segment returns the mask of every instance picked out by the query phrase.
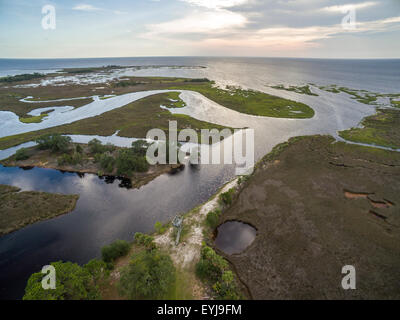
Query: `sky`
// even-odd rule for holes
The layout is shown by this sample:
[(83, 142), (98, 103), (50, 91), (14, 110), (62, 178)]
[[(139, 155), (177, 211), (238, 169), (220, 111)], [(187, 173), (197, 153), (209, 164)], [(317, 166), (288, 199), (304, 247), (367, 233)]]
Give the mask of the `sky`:
[[(239, 56), (325, 58), (400, 58), (400, 0), (224, 0), (53, 0), (0, 0), (0, 58), (72, 58), (105, 57), (168, 56)], [(49, 6), (55, 9), (47, 10)]]

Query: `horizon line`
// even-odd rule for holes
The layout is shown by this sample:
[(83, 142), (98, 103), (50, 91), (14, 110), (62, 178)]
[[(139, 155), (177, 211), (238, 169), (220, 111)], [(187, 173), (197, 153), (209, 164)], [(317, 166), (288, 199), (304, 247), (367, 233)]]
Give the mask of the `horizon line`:
[(125, 59), (132, 58), (130, 59), (141, 58), (225, 58), (232, 59), (236, 58), (259, 59), (300, 59), (307, 60), (305, 59), (316, 60), (400, 60), (400, 57), (396, 57), (362, 58), (347, 58), (343, 57), (335, 58), (313, 57), (303, 57), (273, 56), (234, 56), (212, 55), (181, 55), (183, 56), (175, 55), (169, 55), (165, 56), (120, 56), (86, 57), (51, 57), (53, 58), (45, 57), (36, 58), (30, 57), (20, 57), (16, 58), (12, 57), (0, 57), (0, 60), (66, 60), (95, 59)]

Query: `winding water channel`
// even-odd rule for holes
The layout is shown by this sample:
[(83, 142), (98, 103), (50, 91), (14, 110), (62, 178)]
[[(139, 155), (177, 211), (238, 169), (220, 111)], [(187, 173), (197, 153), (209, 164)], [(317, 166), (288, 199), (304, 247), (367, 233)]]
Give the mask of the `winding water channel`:
[[(39, 222), (0, 238), (0, 299), (8, 299), (21, 298), (26, 281), (32, 272), (39, 271), (43, 265), (59, 260), (67, 260), (79, 263), (85, 263), (92, 258), (100, 256), (100, 247), (117, 239), (132, 240), (134, 232), (151, 232), (156, 221), (167, 221), (178, 213), (187, 211), (205, 201), (225, 183), (234, 177), (235, 169), (234, 165), (202, 165), (195, 167), (187, 166), (184, 170), (175, 174), (164, 174), (139, 189), (127, 189), (125, 183), (117, 179), (103, 179), (91, 174), (80, 175), (53, 170), (35, 168), (30, 170), (0, 167), (0, 184), (7, 184), (17, 186), (24, 190), (35, 190), (80, 195), (76, 209), (71, 213), (46, 221)], [(204, 75), (226, 84), (242, 84), (247, 81), (247, 86), (256, 89), (305, 103), (315, 110), (315, 116), (311, 119), (284, 119), (260, 117), (242, 114), (219, 105), (196, 92), (182, 91), (181, 96), (187, 106), (176, 112), (187, 114), (197, 119), (231, 127), (247, 127), (255, 129), (255, 160), (259, 159), (271, 150), (273, 146), (295, 136), (317, 134), (329, 134), (336, 136), (338, 131), (358, 125), (362, 118), (375, 113), (375, 107), (359, 103), (343, 93), (337, 94), (322, 91), (315, 87), (311, 89), (320, 96), (308, 96), (285, 91), (279, 91), (265, 87), (266, 76), (254, 70), (253, 76), (257, 81), (251, 80), (246, 70), (238, 71), (234, 68), (229, 71), (223, 66), (224, 73), (218, 72), (218, 63), (210, 67), (214, 74), (204, 74), (204, 70), (177, 69), (166, 71), (162, 69), (157, 72), (151, 69), (152, 74), (178, 76), (182, 75), (196, 77)], [(93, 116), (124, 105), (138, 98), (156, 93), (159, 91), (128, 94), (103, 100), (97, 100), (88, 105), (75, 110), (63, 109), (51, 115), (40, 124), (20, 124), (15, 114), (8, 112), (0, 112), (0, 136), (25, 132)], [(16, 147), (10, 150), (0, 151), (0, 158), (5, 157), (15, 152)], [(148, 69), (137, 73), (148, 75)], [(248, 66), (253, 70), (255, 66)]]

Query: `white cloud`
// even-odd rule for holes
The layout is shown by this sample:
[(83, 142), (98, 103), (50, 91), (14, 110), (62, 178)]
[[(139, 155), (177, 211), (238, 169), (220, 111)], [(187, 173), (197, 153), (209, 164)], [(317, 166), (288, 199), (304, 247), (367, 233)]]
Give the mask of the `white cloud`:
[(194, 5), (211, 9), (216, 9), (227, 8), (232, 7), (238, 5), (242, 5), (250, 1), (248, 0), (180, 0), (190, 4)]
[(73, 10), (84, 11), (90, 11), (88, 12), (95, 11), (103, 10), (101, 9), (88, 4), (80, 4), (78, 5), (74, 7), (73, 6)]
[(74, 10), (90, 12), (100, 12), (98, 11), (104, 12), (108, 12), (113, 13), (119, 15), (123, 14), (127, 14), (128, 13), (124, 11), (114, 10), (108, 10), (90, 5), (86, 4), (80, 4), (72, 8)]
[(295, 48), (304, 48), (318, 45), (318, 40), (328, 39), (344, 33), (352, 33), (354, 34), (366, 32), (383, 32), (391, 28), (400, 29), (400, 16), (383, 19), (357, 23), (357, 28), (350, 31), (344, 30), (340, 24), (328, 26), (313, 26), (301, 28), (281, 27), (264, 28), (254, 32), (244, 32), (233, 37), (222, 39), (215, 37), (204, 41), (205, 44), (212, 44), (216, 45), (218, 42), (220, 46), (242, 47), (244, 46), (258, 48), (263, 47), (284, 49)]
[(168, 34), (166, 35), (195, 33), (205, 33), (212, 32), (215, 34), (243, 26), (247, 23), (247, 19), (243, 15), (224, 10), (215, 11), (195, 12), (183, 18), (157, 24), (152, 24), (147, 26), (149, 32), (145, 36)]
[(366, 2), (354, 4), (336, 5), (322, 8), (319, 10), (332, 13), (343, 13), (348, 12), (348, 11), (353, 9), (355, 10), (359, 10), (373, 6), (378, 5), (378, 3), (376, 2), (368, 1), (370, 2)]

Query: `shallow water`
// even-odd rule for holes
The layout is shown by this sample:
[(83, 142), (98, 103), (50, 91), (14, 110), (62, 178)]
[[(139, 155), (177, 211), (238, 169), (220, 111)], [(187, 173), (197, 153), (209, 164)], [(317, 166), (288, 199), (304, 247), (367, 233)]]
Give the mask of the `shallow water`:
[[(178, 213), (187, 211), (206, 200), (221, 186), (235, 175), (235, 168), (231, 165), (201, 165), (194, 168), (187, 166), (185, 170), (174, 175), (163, 175), (138, 190), (129, 190), (119, 187), (120, 181), (104, 181), (93, 175), (79, 176), (75, 174), (37, 168), (27, 171), (17, 168), (0, 168), (0, 183), (14, 185), (27, 190), (39, 190), (64, 193), (80, 193), (80, 198), (76, 208), (72, 213), (47, 221), (40, 222), (0, 238), (0, 298), (21, 298), (28, 276), (50, 262), (62, 259), (82, 263), (100, 255), (100, 247), (118, 238), (131, 240), (135, 231), (150, 232), (156, 221), (166, 221)], [(205, 65), (208, 69), (175, 69), (169, 68), (143, 69), (130, 74), (166, 76), (207, 77), (221, 84), (239, 85), (303, 102), (313, 107), (316, 113), (312, 119), (280, 119), (245, 115), (223, 107), (197, 93), (185, 92), (181, 95), (187, 106), (180, 111), (202, 120), (237, 128), (248, 127), (255, 129), (255, 158), (258, 159), (267, 153), (277, 144), (293, 136), (321, 133), (336, 135), (337, 131), (358, 125), (362, 118), (375, 112), (375, 107), (359, 103), (345, 94), (335, 94), (311, 88), (321, 96), (309, 96), (268, 88), (272, 84), (285, 84), (298, 85), (310, 82), (320, 85), (333, 84), (379, 92), (400, 92), (400, 60), (370, 61), (283, 59), (205, 58), (125, 58), (119, 59), (17, 60), (0, 59), (0, 73), (25, 73), (29, 70), (52, 70), (64, 67), (81, 67), (111, 65)], [(132, 98), (132, 93), (120, 98), (116, 97), (94, 102), (91, 106), (66, 116), (62, 111), (73, 112), (66, 109), (57, 111), (41, 124), (23, 124), (17, 130), (36, 130), (51, 123), (76, 120), (83, 115), (78, 112), (86, 111), (86, 116), (94, 116), (117, 104), (121, 106)], [(16, 122), (15, 115), (11, 113), (0, 113), (0, 121), (10, 120)], [(122, 143), (131, 143), (115, 136), (108, 139)], [(2, 136), (9, 135), (11, 131), (1, 126)], [(89, 139), (78, 135), (75, 139)]]
[(254, 240), (256, 236), (257, 232), (255, 228), (248, 224), (242, 222), (236, 221), (228, 221), (220, 225), (217, 229), (217, 236), (215, 240), (215, 246), (220, 250), (227, 254), (232, 254), (239, 253), (245, 250)]

